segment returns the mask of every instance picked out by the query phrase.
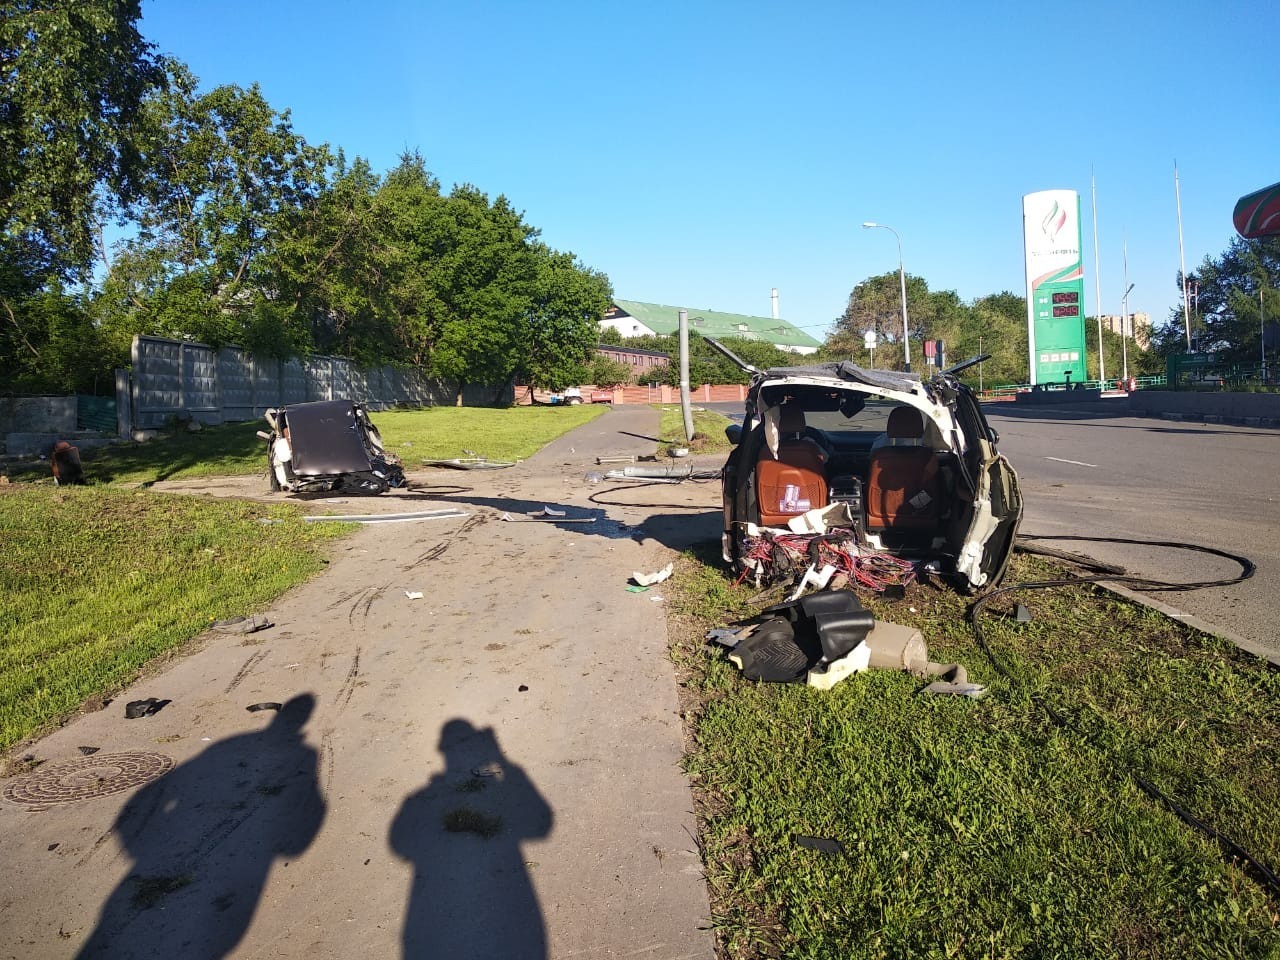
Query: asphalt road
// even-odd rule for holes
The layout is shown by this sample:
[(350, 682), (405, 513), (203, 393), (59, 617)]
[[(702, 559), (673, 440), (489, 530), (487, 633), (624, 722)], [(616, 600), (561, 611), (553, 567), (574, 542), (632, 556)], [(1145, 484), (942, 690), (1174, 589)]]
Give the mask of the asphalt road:
[[(1280, 654), (1280, 634), (1273, 608), (1280, 591), (1280, 432), (1266, 429), (1129, 417), (1123, 406), (1106, 400), (1070, 409), (992, 404), (984, 409), (1000, 436), (1000, 449), (1012, 461), (1020, 477), (1026, 505), (1022, 533), (1190, 542), (1246, 556), (1258, 566), (1253, 578), (1233, 586), (1154, 595), (1156, 599), (1191, 614), (1221, 632), (1236, 635), (1274, 654)], [(1050, 544), (1125, 566), (1134, 575), (1183, 582), (1228, 578), (1240, 571), (1235, 563), (1197, 552), (1127, 545), (1063, 542)]]

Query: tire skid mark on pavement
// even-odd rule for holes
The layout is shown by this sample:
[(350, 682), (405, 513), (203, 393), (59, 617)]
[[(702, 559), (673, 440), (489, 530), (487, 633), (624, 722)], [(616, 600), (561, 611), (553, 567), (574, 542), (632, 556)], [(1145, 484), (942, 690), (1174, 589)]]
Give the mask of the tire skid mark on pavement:
[(331, 790), (334, 775), (335, 759), (335, 749), (333, 743), (334, 728), (326, 728), (321, 732), (320, 745), (320, 761), (319, 765), (322, 789), (327, 795)]
[(359, 674), (359, 668), (361, 649), (357, 647), (353, 656), (352, 663), (335, 699), (340, 709), (345, 708), (349, 703), (356, 687)]
[[(159, 791), (152, 791), (151, 801), (146, 810), (138, 811), (130, 804), (125, 807), (124, 819), (136, 820), (136, 825), (128, 823), (128, 830), (140, 834), (144, 832), (150, 820), (160, 805), (162, 798)], [(96, 855), (99, 850), (117, 830), (117, 826), (113, 824), (97, 838), (88, 851), (77, 862), (77, 867), (83, 867)]]
[(239, 670), (230, 681), (224, 692), (229, 695), (248, 675), (258, 663), (266, 657), (269, 651), (264, 649), (257, 652), (249, 657)]

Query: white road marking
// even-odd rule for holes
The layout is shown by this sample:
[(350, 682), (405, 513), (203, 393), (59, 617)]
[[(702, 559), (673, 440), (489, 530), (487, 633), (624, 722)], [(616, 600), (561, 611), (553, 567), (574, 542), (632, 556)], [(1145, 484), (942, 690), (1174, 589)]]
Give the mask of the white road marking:
[(1097, 465), (1078, 461), (1053, 457), (1044, 457), (1048, 460), (1093, 468), (1097, 468)]

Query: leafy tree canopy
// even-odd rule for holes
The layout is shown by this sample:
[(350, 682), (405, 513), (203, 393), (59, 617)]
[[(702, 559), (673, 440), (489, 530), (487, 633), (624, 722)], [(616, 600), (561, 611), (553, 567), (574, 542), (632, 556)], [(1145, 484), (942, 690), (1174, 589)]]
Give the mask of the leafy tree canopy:
[[(1234, 236), (1224, 252), (1216, 257), (1206, 256), (1199, 267), (1187, 277), (1193, 294), (1190, 322), (1193, 345), (1197, 350), (1219, 353), (1228, 363), (1259, 364), (1264, 310), (1267, 319), (1280, 321), (1280, 236), (1248, 240)], [(1167, 323), (1155, 333), (1156, 349), (1163, 355), (1186, 352), (1186, 320), (1181, 305), (1171, 310)], [(1280, 329), (1268, 331), (1268, 357), (1280, 349)], [(1176, 281), (1180, 300), (1182, 287), (1180, 274)]]
[(135, 143), (141, 101), (165, 82), (162, 61), (135, 28), (140, 15), (139, 0), (78, 0), (74, 2), (6, 0), (0, 13), (0, 252), (7, 263), (20, 265), (19, 276), (41, 282), (49, 272), (65, 278), (83, 276), (94, 259), (95, 226), (106, 194), (131, 197), (141, 166)]

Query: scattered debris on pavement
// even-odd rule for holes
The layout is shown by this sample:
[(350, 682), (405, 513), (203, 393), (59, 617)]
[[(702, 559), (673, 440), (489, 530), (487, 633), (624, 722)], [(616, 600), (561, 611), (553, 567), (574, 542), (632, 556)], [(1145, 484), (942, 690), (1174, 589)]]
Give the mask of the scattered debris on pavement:
[(125, 715), (126, 719), (136, 719), (155, 715), (172, 701), (165, 699), (158, 699), (153, 697), (130, 702), (126, 704)]
[(633, 572), (632, 577), (633, 581), (638, 585), (643, 587), (647, 587), (664, 581), (671, 577), (674, 571), (674, 563), (668, 563), (665, 567), (652, 573), (647, 574), (640, 572)]
[(274, 623), (265, 617), (258, 616), (238, 617), (215, 621), (210, 625), (212, 629), (222, 632), (240, 634), (252, 634), (273, 627)]
[(518, 461), (491, 460), (483, 457), (466, 457), (462, 458), (427, 460), (422, 461), (423, 466), (459, 470), (481, 470), (504, 469), (514, 466)]
[(383, 523), (462, 518), (470, 516), (464, 512), (455, 508), (424, 511), (409, 513), (387, 514), (325, 515), (309, 515), (303, 518), (308, 522), (318, 522), (322, 521), (339, 522)]

